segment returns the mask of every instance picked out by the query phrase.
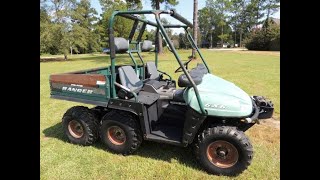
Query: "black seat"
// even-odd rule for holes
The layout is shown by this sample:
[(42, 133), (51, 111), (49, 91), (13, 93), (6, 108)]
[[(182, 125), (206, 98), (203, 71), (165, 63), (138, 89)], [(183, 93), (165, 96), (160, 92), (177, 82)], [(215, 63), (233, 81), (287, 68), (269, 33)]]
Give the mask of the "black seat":
[[(200, 70), (196, 69), (192, 69), (189, 73), (192, 79), (196, 85), (200, 84), (202, 81), (202, 79), (204, 75)], [(181, 87), (192, 87), (192, 86), (191, 82), (190, 82), (185, 74), (181, 74), (178, 79), (178, 85)]]
[[(196, 85), (200, 84), (202, 81), (203, 76), (208, 73), (208, 71), (204, 64), (199, 64), (199, 62), (195, 68), (191, 69), (189, 73), (191, 77)], [(187, 78), (185, 74), (182, 74), (178, 79), (178, 85), (181, 87), (192, 87), (192, 85)]]
[(199, 71), (204, 74), (207, 74), (208, 72), (208, 71), (205, 65), (203, 64), (198, 63), (196, 67), (194, 69), (198, 70)]
[[(185, 74), (183, 74), (179, 76), (178, 81), (178, 85), (181, 87), (192, 87), (192, 85), (190, 81), (188, 79)], [(202, 81), (202, 78), (203, 76), (196, 74), (193, 73), (189, 73), (191, 77), (195, 84), (195, 85), (199, 85)]]
[(132, 91), (136, 93), (138, 93), (141, 89), (143, 86), (143, 81), (138, 78), (134, 70), (131, 66), (123, 66), (118, 68), (119, 73), (120, 83), (124, 86), (128, 88)]
[[(175, 88), (176, 86), (175, 81), (171, 80), (172, 81), (167, 80), (163, 80), (162, 78), (162, 74), (160, 74), (155, 64), (155, 62), (147, 62), (146, 65), (147, 77), (150, 81), (149, 80), (149, 84), (151, 83), (152, 85), (156, 84), (157, 88), (158, 87), (166, 86), (168, 88), (173, 87)], [(159, 82), (154, 82), (157, 81)]]
[(185, 102), (184, 97), (183, 99), (184, 90), (186, 89), (178, 89), (174, 92), (173, 96), (173, 100), (179, 102)]

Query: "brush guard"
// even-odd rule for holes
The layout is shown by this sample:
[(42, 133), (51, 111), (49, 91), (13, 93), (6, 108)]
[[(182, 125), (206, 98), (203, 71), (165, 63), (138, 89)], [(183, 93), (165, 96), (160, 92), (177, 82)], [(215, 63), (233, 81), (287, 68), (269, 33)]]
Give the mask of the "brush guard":
[(248, 123), (253, 123), (258, 122), (258, 119), (267, 119), (272, 117), (274, 109), (272, 101), (266, 99), (262, 96), (252, 96), (252, 99), (254, 108), (254, 112), (252, 116), (250, 117), (245, 118), (245, 121)]

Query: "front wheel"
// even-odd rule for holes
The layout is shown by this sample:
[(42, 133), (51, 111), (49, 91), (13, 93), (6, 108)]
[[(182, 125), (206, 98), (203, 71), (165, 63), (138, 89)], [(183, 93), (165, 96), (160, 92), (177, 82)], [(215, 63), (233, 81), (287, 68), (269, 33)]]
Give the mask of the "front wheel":
[(210, 173), (214, 174), (231, 176), (235, 176), (239, 174), (245, 170), (251, 163), (253, 156), (253, 149), (251, 144), (248, 138), (243, 132), (238, 130), (234, 127), (226, 126), (219, 126), (211, 128), (206, 129), (201, 133), (199, 134), (197, 139), (194, 145), (195, 154), (198, 160), (203, 167)]

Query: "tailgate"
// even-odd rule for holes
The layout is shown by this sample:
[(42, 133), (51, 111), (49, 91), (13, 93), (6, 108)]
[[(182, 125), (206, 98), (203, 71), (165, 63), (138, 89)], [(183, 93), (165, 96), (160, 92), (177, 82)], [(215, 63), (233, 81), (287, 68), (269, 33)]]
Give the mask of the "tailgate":
[(52, 98), (63, 99), (67, 100), (87, 103), (94, 104), (89, 102), (95, 101), (99, 101), (106, 102), (108, 98), (110, 98), (109, 82), (105, 75), (101, 74), (56, 74), (50, 76), (50, 84), (51, 96)]

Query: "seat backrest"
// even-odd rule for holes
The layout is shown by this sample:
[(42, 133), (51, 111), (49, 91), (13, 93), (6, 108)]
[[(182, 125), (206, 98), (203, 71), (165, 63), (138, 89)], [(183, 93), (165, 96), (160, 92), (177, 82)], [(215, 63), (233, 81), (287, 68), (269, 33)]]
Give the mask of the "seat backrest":
[(123, 53), (127, 51), (129, 48), (129, 44), (128, 40), (124, 39), (126, 38), (119, 37), (115, 37), (114, 40), (115, 47), (115, 51), (119, 53)]
[(143, 81), (140, 80), (137, 76), (134, 70), (131, 66), (123, 66), (118, 68), (120, 81), (122, 85), (128, 88), (132, 91), (137, 92), (135, 93), (139, 92), (143, 85)]
[(152, 43), (152, 41), (148, 40), (144, 40), (142, 44), (142, 48), (141, 48), (143, 52), (149, 51), (153, 48)]
[(196, 67), (194, 69), (198, 70), (199, 71), (204, 74), (207, 74), (208, 72), (208, 71), (205, 65), (203, 64), (198, 63)]
[(146, 65), (149, 78), (150, 79), (159, 80), (160, 76), (160, 75), (155, 64), (155, 62), (147, 62)]

